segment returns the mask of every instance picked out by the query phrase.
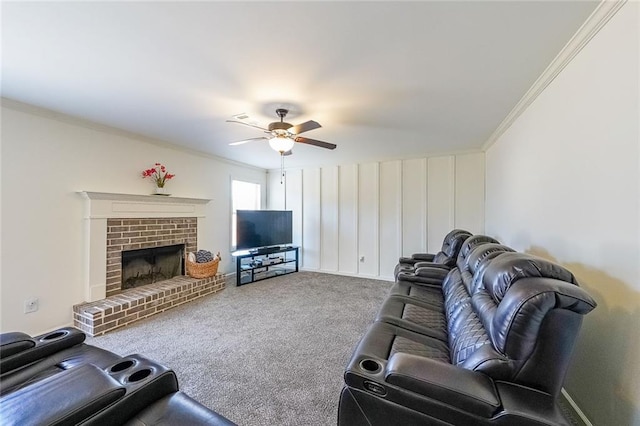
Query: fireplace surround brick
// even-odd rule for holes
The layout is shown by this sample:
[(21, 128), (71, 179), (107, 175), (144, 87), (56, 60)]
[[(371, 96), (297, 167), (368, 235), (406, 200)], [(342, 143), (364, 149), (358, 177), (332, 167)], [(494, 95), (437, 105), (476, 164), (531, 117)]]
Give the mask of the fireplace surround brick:
[(122, 278), (121, 259), (122, 251), (178, 244), (184, 244), (187, 252), (196, 251), (197, 243), (197, 217), (186, 217), (184, 218), (116, 218), (107, 220), (106, 275), (106, 297), (112, 296), (121, 292), (121, 282)]

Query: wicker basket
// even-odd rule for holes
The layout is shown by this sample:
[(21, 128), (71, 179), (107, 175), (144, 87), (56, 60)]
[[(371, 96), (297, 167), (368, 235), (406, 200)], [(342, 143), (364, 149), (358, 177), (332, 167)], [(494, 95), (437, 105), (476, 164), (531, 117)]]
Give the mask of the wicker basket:
[(209, 262), (204, 263), (200, 263), (192, 262), (186, 259), (186, 269), (188, 275), (194, 278), (205, 278), (214, 276), (217, 272), (220, 259), (216, 258)]

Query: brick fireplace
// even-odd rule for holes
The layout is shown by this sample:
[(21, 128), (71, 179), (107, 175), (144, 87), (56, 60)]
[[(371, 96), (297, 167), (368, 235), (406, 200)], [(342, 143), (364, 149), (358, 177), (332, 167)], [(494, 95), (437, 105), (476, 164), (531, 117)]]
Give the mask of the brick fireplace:
[(107, 220), (106, 251), (106, 296), (110, 296), (121, 292), (122, 274), (122, 251), (134, 250), (155, 247), (161, 247), (179, 244), (184, 244), (186, 252), (192, 252), (197, 250), (197, 217), (187, 217), (185, 218), (143, 218), (139, 219), (131, 218), (116, 219), (112, 218)]
[(166, 280), (129, 289), (122, 290), (122, 255), (124, 251), (183, 244), (186, 252), (197, 250), (198, 237), (203, 231), (202, 225), (206, 219), (206, 205), (210, 200), (204, 199), (88, 192), (80, 192), (86, 200), (85, 209), (85, 302), (73, 307), (74, 325), (91, 335), (101, 334), (155, 314), (202, 296), (222, 290), (226, 283), (221, 274), (209, 278), (197, 279), (182, 275)]

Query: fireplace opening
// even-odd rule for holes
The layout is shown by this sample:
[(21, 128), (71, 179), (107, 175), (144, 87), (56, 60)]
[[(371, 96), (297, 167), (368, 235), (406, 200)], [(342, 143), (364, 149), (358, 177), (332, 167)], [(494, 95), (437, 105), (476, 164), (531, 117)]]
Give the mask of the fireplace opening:
[(184, 257), (185, 244), (174, 245), (148, 248), (135, 250), (122, 251), (122, 274), (121, 289), (124, 290), (169, 279), (176, 276), (185, 274)]

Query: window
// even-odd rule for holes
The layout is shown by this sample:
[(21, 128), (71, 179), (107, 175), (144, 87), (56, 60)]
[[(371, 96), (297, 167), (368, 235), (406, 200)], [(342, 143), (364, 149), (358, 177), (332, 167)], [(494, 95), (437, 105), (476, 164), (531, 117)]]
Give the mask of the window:
[(232, 209), (231, 240), (232, 246), (235, 250), (236, 244), (236, 214), (237, 210), (257, 210), (261, 209), (261, 185), (255, 183), (236, 180), (232, 180), (231, 187)]

